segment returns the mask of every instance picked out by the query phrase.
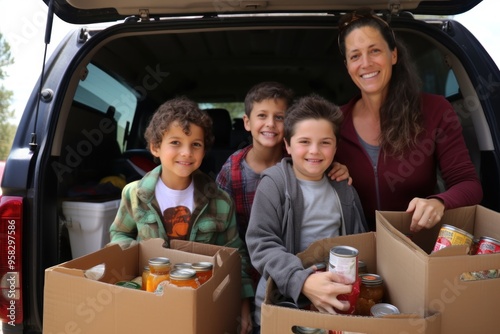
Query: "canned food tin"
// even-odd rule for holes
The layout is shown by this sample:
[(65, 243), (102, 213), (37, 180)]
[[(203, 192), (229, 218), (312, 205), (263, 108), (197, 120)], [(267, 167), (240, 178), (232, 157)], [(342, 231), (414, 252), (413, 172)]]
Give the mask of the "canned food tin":
[(463, 230), (453, 226), (445, 224), (443, 224), (441, 228), (435, 245), (433, 251), (434, 252), (438, 251), (446, 247), (454, 245), (466, 245), (470, 247), (472, 246), (473, 239), (473, 235)]
[(335, 246), (330, 250), (329, 265), (329, 271), (337, 274), (346, 278), (346, 283), (351, 284), (355, 282), (357, 278), (358, 274), (357, 272), (358, 268), (358, 253), (359, 253), (357, 249), (349, 246)]
[(381, 317), (387, 315), (395, 314), (399, 314), (400, 313), (399, 309), (395, 306), (391, 304), (385, 303), (378, 303), (371, 307), (371, 308), (370, 312), (372, 316), (377, 317)]
[(500, 241), (490, 237), (482, 236), (484, 237), (481, 237), (478, 244), (478, 248), (476, 254), (484, 254), (499, 253), (500, 251)]

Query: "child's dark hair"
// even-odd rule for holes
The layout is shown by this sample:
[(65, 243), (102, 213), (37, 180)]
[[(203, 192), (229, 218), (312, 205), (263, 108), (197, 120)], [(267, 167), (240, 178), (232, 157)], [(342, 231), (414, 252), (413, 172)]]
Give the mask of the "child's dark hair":
[(295, 125), (299, 122), (310, 119), (321, 120), (323, 119), (331, 123), (336, 137), (338, 138), (340, 131), (340, 127), (343, 120), (343, 115), (339, 107), (331, 102), (316, 94), (313, 94), (306, 96), (299, 99), (290, 106), (285, 117), (284, 124), (284, 138), (288, 144), (295, 132)]
[(268, 81), (260, 83), (252, 87), (248, 92), (245, 98), (244, 105), (245, 103), (245, 114), (249, 117), (252, 110), (255, 102), (260, 102), (267, 99), (281, 99), (285, 101), (287, 107), (291, 104), (294, 94), (292, 90), (277, 82)]
[(197, 103), (185, 97), (179, 97), (167, 101), (159, 106), (152, 117), (146, 130), (144, 135), (149, 149), (149, 146), (159, 147), (166, 132), (174, 122), (178, 122), (186, 135), (190, 134), (190, 125), (194, 124), (202, 128), (204, 132), (204, 139), (205, 151), (209, 150), (213, 144), (214, 138), (212, 131), (212, 120), (209, 115), (198, 107)]

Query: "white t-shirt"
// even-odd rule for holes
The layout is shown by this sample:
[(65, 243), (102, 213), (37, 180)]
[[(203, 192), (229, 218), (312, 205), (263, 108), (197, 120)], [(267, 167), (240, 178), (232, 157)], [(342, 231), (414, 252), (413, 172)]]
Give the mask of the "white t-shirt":
[(187, 239), (187, 235), (191, 218), (191, 215), (194, 209), (194, 185), (192, 181), (186, 189), (180, 190), (176, 190), (169, 188), (159, 179), (155, 188), (155, 195), (162, 213), (163, 219), (168, 236), (172, 239)]

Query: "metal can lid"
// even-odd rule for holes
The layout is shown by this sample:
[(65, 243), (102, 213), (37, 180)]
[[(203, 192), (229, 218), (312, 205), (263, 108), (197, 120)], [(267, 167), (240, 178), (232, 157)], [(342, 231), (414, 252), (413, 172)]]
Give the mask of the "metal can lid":
[(500, 245), (500, 241), (491, 237), (485, 236), (481, 236), (483, 237), (480, 237), (479, 241), (481, 242), (483, 241), (495, 244)]
[(173, 270), (170, 274), (170, 279), (182, 280), (186, 280), (191, 279), (196, 277), (196, 272), (194, 271), (196, 270), (183, 268), (184, 269), (179, 269)]
[(381, 285), (383, 282), (383, 280), (381, 276), (376, 274), (368, 273), (366, 274), (362, 274), (360, 275), (361, 279), (361, 283), (367, 286), (374, 286)]
[(210, 262), (197, 262), (192, 264), (192, 268), (196, 271), (207, 271), (212, 270), (213, 266), (214, 265)]
[(387, 315), (394, 314), (398, 314), (400, 313), (399, 309), (395, 306), (391, 304), (385, 303), (380, 303), (373, 305), (370, 310), (371, 315), (375, 317), (381, 317)]
[(357, 256), (359, 252), (356, 248), (349, 246), (333, 246), (335, 247), (331, 248), (330, 253), (340, 257), (353, 257)]
[(169, 258), (163, 257), (157, 257), (149, 259), (148, 263), (151, 265), (165, 265), (170, 264), (170, 262)]
[(471, 242), (474, 238), (474, 236), (466, 231), (459, 228), (455, 226), (446, 224), (443, 224), (442, 227), (443, 228), (460, 233), (471, 239)]

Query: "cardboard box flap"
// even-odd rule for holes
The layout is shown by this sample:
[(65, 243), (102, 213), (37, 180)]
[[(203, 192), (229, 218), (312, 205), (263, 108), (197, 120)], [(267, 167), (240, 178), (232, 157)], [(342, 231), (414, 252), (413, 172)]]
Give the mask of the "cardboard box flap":
[(495, 239), (500, 240), (500, 228), (497, 227), (500, 226), (500, 220), (498, 216), (498, 212), (488, 209), (484, 207), (478, 206), (476, 209), (476, 221), (480, 221), (482, 224), (475, 224), (474, 229), (474, 233), (475, 237), (489, 236)]
[(346, 315), (335, 315), (306, 310), (290, 308), (281, 306), (273, 305), (272, 301), (273, 297), (273, 293), (277, 288), (273, 280), (269, 279), (267, 283), (266, 294), (266, 299), (262, 307), (262, 322), (263, 334), (284, 333), (284, 328), (290, 329), (291, 333), (294, 326), (298, 326), (340, 331), (349, 331), (359, 333), (379, 334), (396, 333), (419, 334), (423, 333), (430, 334), (436, 334), (440, 333), (441, 323), (441, 315), (436, 313), (425, 318), (419, 315), (412, 313), (388, 316), (380, 318)]
[[(136, 276), (137, 272), (136, 266), (132, 264), (133, 262), (127, 261), (128, 258), (138, 258), (138, 247), (134, 246), (124, 250), (118, 244), (114, 244), (83, 257), (78, 258), (46, 269), (46, 271), (56, 271), (74, 276), (85, 277), (105, 282), (114, 283), (122, 279), (130, 279)], [(102, 265), (102, 269), (98, 275), (90, 272), (95, 268)], [(119, 275), (110, 268), (121, 268)], [(86, 275), (87, 271), (89, 271), (90, 275)]]
[(367, 232), (367, 233), (329, 238), (316, 241), (309, 246), (305, 251), (297, 254), (297, 255), (302, 262), (305, 268), (319, 262), (326, 262), (328, 267), (330, 249), (335, 246), (344, 245), (351, 246), (359, 250), (358, 259), (364, 261), (369, 271), (375, 272), (376, 266), (375, 257), (370, 256), (376, 252), (375, 239), (375, 232)]
[(219, 251), (221, 246), (217, 246), (215, 245), (195, 242), (191, 241), (177, 240), (172, 240), (170, 243), (170, 248), (179, 250), (185, 252), (200, 254), (209, 256), (213, 256)]
[(311, 311), (292, 309), (276, 306), (263, 305), (263, 311), (262, 324), (265, 329), (264, 334), (284, 333), (283, 328), (290, 329), (288, 333), (292, 333), (293, 327), (298, 326), (340, 331), (346, 331), (358, 333), (380, 334), (395, 333), (418, 334), (424, 333), (429, 334), (436, 334), (440, 333), (441, 321), (441, 315), (438, 314), (425, 318), (413, 315), (404, 316), (400, 318), (381, 318), (341, 315), (334, 315)]
[(423, 256), (425, 255), (429, 255), (433, 257), (447, 257), (455, 255), (465, 255), (469, 253), (469, 247), (465, 245), (457, 245), (444, 248), (436, 252), (432, 253), (433, 248), (439, 232), (441, 225), (437, 226), (430, 230), (422, 230), (414, 234), (410, 232), (409, 228), (411, 220), (411, 215), (407, 213), (376, 211), (377, 222), (383, 222), (385, 223), (383, 227), (387, 230), (387, 232), (393, 235), (403, 243), (416, 252)]
[(160, 238), (153, 238), (141, 242), (140, 255), (140, 267), (148, 265), (148, 259), (153, 257), (164, 256), (170, 259), (173, 264), (180, 262), (198, 262), (202, 261), (211, 262), (214, 266), (214, 271), (216, 271), (223, 266), (223, 265), (232, 254), (239, 251), (235, 248), (212, 245), (189, 241), (177, 240), (173, 240), (170, 244), (171, 248), (167, 248), (163, 247), (164, 241)]

